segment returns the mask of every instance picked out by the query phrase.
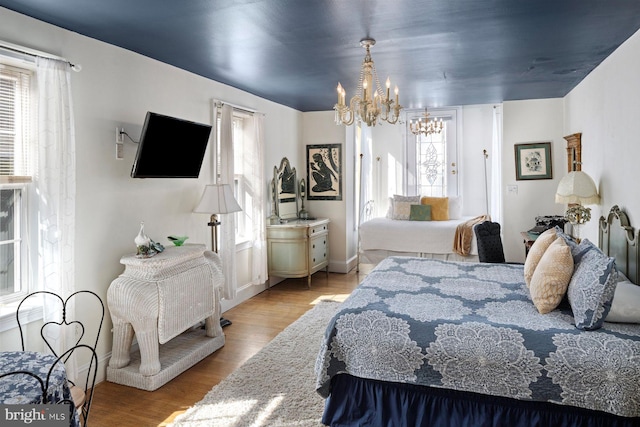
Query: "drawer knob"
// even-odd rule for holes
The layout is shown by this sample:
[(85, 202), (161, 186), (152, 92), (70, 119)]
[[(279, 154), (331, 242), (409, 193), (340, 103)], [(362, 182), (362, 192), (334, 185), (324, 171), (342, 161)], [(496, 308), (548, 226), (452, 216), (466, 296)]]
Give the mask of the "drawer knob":
[(312, 247), (315, 249), (315, 243)]

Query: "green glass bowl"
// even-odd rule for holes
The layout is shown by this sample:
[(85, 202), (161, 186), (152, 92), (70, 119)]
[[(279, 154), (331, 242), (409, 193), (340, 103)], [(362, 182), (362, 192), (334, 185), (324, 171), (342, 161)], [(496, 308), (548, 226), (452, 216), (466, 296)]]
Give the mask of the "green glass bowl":
[(188, 236), (172, 236), (174, 235), (166, 237), (176, 246), (182, 246), (184, 243), (188, 238)]

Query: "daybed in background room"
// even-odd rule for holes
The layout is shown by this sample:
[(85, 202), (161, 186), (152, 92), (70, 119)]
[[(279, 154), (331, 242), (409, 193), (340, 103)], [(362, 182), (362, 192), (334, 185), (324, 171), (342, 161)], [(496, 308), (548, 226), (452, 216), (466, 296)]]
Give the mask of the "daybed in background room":
[(359, 239), (358, 262), (376, 264), (389, 256), (412, 256), (457, 261), (478, 261), (477, 241), (472, 229), (473, 225), (489, 218), (484, 216), (475, 217), (462, 215), (462, 201), (460, 197), (428, 197), (396, 195), (389, 199), (389, 209), (385, 217), (375, 218), (362, 222), (359, 227)]
[(586, 239), (578, 244), (558, 228), (546, 231), (535, 242), (524, 265), (469, 263), (407, 257), (391, 257), (378, 264), (348, 298), (328, 325), (316, 363), (317, 391), (327, 399), (322, 423), (332, 426), (383, 425), (442, 426), (640, 426), (640, 304), (638, 236), (629, 225), (627, 216), (616, 207), (600, 223), (600, 249)]

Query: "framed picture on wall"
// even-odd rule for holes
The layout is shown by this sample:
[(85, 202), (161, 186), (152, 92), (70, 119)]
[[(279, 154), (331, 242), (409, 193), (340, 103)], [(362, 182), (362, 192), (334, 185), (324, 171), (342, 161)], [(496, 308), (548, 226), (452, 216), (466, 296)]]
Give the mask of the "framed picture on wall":
[(533, 143), (515, 144), (515, 154), (516, 180), (525, 180), (552, 179), (551, 142), (541, 142), (539, 143)]
[(342, 167), (341, 144), (321, 144), (319, 145), (307, 145), (307, 200), (342, 200)]

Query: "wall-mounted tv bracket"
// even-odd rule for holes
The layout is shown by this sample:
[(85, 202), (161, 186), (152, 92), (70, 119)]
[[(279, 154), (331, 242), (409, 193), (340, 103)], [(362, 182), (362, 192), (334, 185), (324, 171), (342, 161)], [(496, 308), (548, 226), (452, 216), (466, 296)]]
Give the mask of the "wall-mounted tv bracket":
[(123, 128), (116, 127), (116, 159), (121, 160), (124, 158), (123, 148), (124, 146), (124, 135), (132, 142), (137, 144), (139, 142), (134, 140), (128, 135)]

